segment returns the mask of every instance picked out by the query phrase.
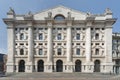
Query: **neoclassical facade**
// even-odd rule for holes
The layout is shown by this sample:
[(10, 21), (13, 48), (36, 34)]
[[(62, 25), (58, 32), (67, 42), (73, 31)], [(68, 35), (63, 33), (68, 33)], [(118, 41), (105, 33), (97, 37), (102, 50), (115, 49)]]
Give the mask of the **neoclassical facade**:
[(27, 14), (23, 15), (19, 15), (15, 13), (13, 9), (10, 9), (10, 10), (7, 14), (8, 17), (3, 19), (5, 23), (6, 25), (7, 23), (8, 41), (8, 55), (7, 68), (7, 72), (79, 72), (90, 73), (97, 72), (106, 73), (113, 72), (113, 65), (114, 65), (112, 61), (112, 26), (116, 21), (116, 19), (112, 17), (112, 13), (110, 9), (106, 9), (104, 13), (99, 15), (77, 11), (63, 6), (59, 6), (40, 12), (34, 14), (30, 12)]

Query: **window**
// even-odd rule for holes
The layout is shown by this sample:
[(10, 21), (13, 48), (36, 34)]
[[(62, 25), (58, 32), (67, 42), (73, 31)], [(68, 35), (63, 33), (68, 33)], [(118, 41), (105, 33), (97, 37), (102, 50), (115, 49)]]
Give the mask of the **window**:
[(77, 34), (76, 37), (77, 40), (80, 40), (80, 34)]
[(96, 55), (99, 55), (99, 49), (96, 49), (95, 52)]
[(22, 32), (20, 35), (20, 40), (24, 40), (24, 34)]
[(56, 15), (54, 19), (56, 20), (60, 20), (60, 21), (65, 19), (65, 17), (61, 15), (57, 15), (57, 17)]
[(20, 49), (20, 55), (24, 55), (24, 50), (22, 49)]
[(80, 55), (80, 50), (81, 49), (77, 48), (76, 53), (76, 55)]
[(43, 28), (39, 28), (39, 30), (43, 30)]
[(62, 30), (62, 28), (57, 28), (57, 30)]
[(58, 34), (57, 37), (58, 40), (61, 40), (61, 34)]
[(99, 34), (97, 32), (95, 35), (95, 39), (98, 40), (99, 40)]
[(80, 30), (80, 28), (76, 28), (76, 30)]
[(43, 50), (41, 49), (39, 49), (39, 55), (42, 55), (43, 54)]
[(58, 48), (58, 55), (61, 55), (61, 48)]
[(39, 33), (39, 40), (42, 40), (43, 38), (42, 32), (40, 35)]

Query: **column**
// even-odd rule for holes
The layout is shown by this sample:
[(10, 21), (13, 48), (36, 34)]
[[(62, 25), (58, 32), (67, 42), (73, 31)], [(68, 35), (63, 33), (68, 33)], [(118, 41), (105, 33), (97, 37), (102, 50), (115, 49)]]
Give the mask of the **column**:
[(70, 25), (67, 29), (67, 62), (72, 62), (72, 36), (71, 29)]
[(47, 45), (47, 62), (45, 64), (45, 72), (53, 72), (52, 68), (53, 62), (53, 58), (52, 60), (53, 56), (52, 58), (53, 54), (53, 49), (52, 36), (52, 25), (49, 25), (48, 28), (48, 32)]
[(53, 49), (52, 36), (52, 27), (48, 27), (48, 34), (47, 45), (48, 43), (47, 48), (47, 62), (53, 63), (52, 62)]
[(94, 66), (94, 62), (91, 61), (91, 55), (92, 57), (91, 50), (91, 29), (92, 25), (93, 25), (91, 20), (88, 20), (86, 26), (86, 43), (85, 44), (86, 48), (85, 48), (86, 62), (84, 64), (86, 68), (84, 71), (85, 72), (89, 73), (93, 73), (94, 69), (95, 68), (91, 68), (89, 67)]
[(15, 26), (11, 25), (7, 27), (8, 37), (8, 58), (6, 66), (7, 64), (7, 72), (14, 72), (14, 66), (15, 66), (14, 62), (14, 58), (15, 46), (15, 37), (14, 33), (15, 35), (14, 31), (14, 27)]
[(105, 62), (104, 60), (105, 67), (105, 71), (103, 72), (108, 73), (112, 72), (113, 67), (112, 56), (112, 26), (108, 25), (107, 25), (105, 29)]
[(66, 46), (67, 50), (66, 58), (67, 57), (66, 62), (65, 66), (66, 64), (66, 72), (73, 72), (73, 68), (72, 57), (72, 33), (71, 28), (72, 24), (70, 23), (68, 23), (67, 26), (67, 48)]
[(33, 27), (31, 26), (29, 26), (28, 31), (28, 58), (26, 66), (26, 72), (33, 72), (33, 55), (34, 57), (33, 53), (34, 49), (33, 51), (33, 45), (34, 47), (33, 42)]
[(86, 62), (90, 62), (91, 60), (91, 27), (87, 27), (86, 30), (86, 45), (85, 43), (86, 47)]

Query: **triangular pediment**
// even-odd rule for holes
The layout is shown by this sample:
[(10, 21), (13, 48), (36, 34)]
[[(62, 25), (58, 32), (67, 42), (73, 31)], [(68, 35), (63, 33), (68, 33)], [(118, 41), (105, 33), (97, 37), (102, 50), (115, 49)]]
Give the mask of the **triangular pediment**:
[(68, 15), (68, 11), (69, 12), (71, 13), (71, 17), (74, 17), (75, 20), (84, 20), (86, 18), (87, 14), (87, 13), (82, 12), (68, 8), (60, 5), (61, 6), (57, 6), (53, 8), (52, 8), (39, 12), (35, 14), (34, 15), (34, 19), (37, 20), (44, 20), (46, 16), (47, 18), (48, 16), (48, 12), (52, 12), (52, 15), (53, 19), (56, 15), (60, 14), (64, 16), (65, 17), (69, 16)]

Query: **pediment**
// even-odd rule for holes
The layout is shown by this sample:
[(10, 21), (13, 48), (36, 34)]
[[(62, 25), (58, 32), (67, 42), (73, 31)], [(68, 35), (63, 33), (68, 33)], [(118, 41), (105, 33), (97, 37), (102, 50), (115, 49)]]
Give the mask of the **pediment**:
[(16, 49), (27, 49), (27, 47), (23, 46), (17, 46)]
[(71, 13), (71, 17), (74, 17), (75, 20), (84, 20), (86, 18), (87, 14), (87, 13), (82, 12), (75, 10), (62, 6), (56, 6), (58, 7), (51, 8), (47, 10), (42, 11), (35, 14), (34, 15), (34, 19), (37, 20), (45, 20), (45, 17), (48, 17), (48, 12), (52, 12), (52, 15), (53, 19), (56, 15), (60, 14), (64, 16), (65, 17), (69, 16), (68, 15), (68, 11), (69, 12)]
[(86, 49), (82, 46), (75, 46), (72, 48), (77, 49), (75, 48)]
[(101, 46), (95, 45), (97, 46), (93, 46), (92, 49), (98, 48), (101, 49), (105, 49)]
[(40, 49), (40, 48), (45, 49), (47, 48), (43, 46), (38, 46), (40, 45), (36, 46), (35, 48)]
[(65, 49), (65, 47), (61, 46), (56, 46), (54, 47), (55, 49), (60, 48)]

